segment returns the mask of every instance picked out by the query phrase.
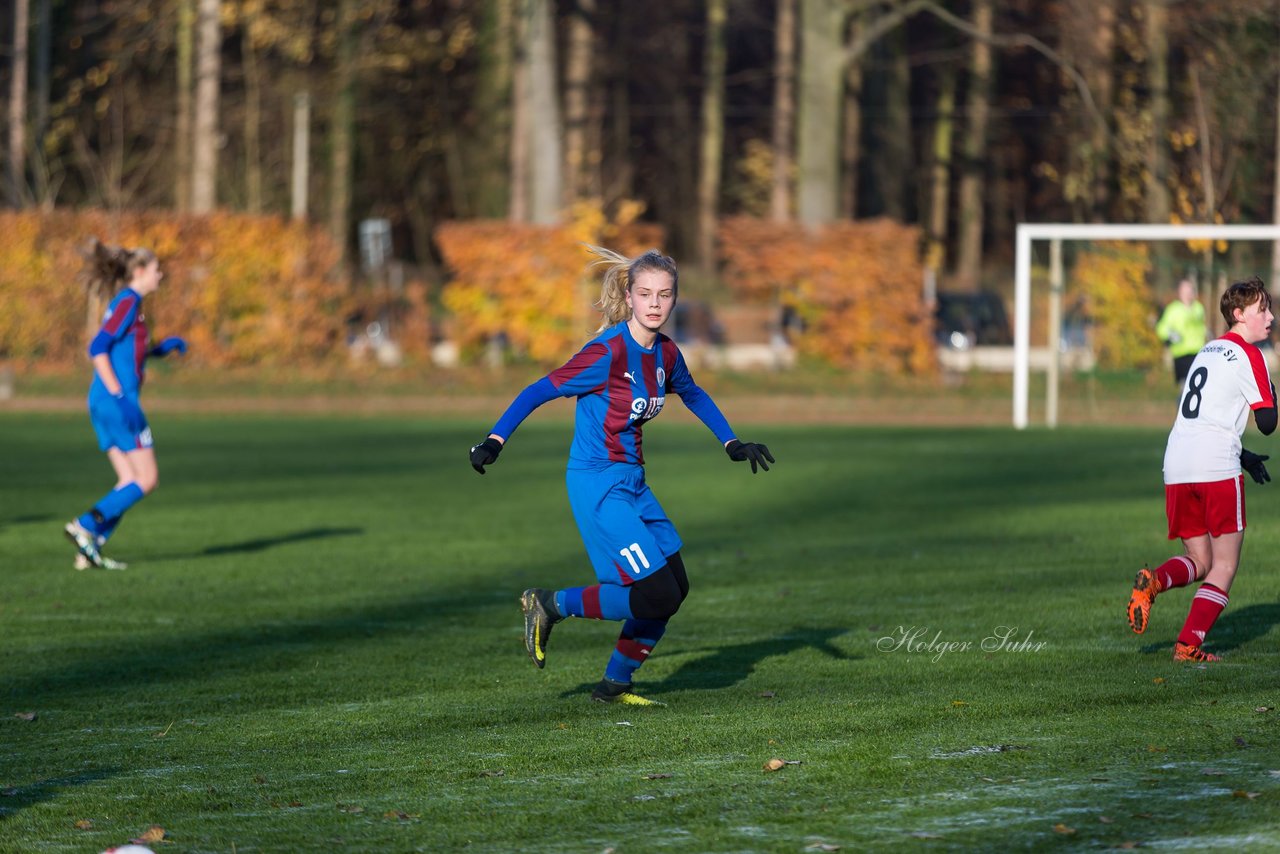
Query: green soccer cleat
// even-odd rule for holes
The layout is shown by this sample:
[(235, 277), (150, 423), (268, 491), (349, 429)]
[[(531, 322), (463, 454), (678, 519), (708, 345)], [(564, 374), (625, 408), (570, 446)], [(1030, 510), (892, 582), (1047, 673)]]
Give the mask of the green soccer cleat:
[(633, 692), (631, 683), (621, 683), (605, 678), (599, 684), (592, 692), (591, 697), (593, 701), (609, 704), (613, 703), (636, 706), (663, 707), (667, 704), (658, 701), (645, 698)]
[(80, 554), (95, 567), (103, 567), (103, 560), (97, 544), (95, 535), (87, 530), (75, 519), (65, 525), (64, 532), (66, 536), (77, 548)]
[(546, 646), (553, 626), (563, 618), (554, 613), (554, 605), (549, 610), (543, 602), (551, 595), (548, 591), (537, 588), (532, 588), (524, 591), (521, 596), (521, 603), (525, 624), (525, 639), (527, 652), (535, 665), (541, 670), (545, 665), (546, 657)]

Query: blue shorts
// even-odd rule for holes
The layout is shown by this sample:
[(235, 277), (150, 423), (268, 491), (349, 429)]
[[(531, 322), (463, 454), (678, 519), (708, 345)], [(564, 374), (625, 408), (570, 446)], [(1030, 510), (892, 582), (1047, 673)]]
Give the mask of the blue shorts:
[(566, 476), (570, 504), (596, 576), (601, 583), (629, 585), (657, 571), (666, 565), (668, 556), (680, 550), (682, 542), (673, 525), (647, 485), (642, 466), (626, 463), (615, 463), (602, 470), (568, 469)]
[(104, 452), (116, 447), (125, 452), (149, 448), (153, 446), (152, 433), (144, 418), (143, 430), (136, 433), (129, 430), (116, 403), (111, 398), (101, 399), (95, 396), (89, 396), (89, 411), (90, 419), (98, 439), (99, 449)]

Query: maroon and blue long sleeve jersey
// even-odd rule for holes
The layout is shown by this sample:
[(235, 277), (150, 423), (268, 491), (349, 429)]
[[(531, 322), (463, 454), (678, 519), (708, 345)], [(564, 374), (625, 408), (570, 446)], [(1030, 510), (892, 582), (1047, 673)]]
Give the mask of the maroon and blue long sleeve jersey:
[(575, 432), (569, 455), (570, 468), (602, 468), (613, 463), (643, 464), (642, 427), (662, 411), (668, 391), (676, 393), (684, 403), (724, 444), (735, 437), (728, 423), (712, 398), (695, 383), (675, 342), (659, 332), (652, 348), (645, 348), (635, 341), (625, 321), (615, 324), (590, 341), (564, 365), (522, 391), (491, 431), (506, 441), (531, 411), (554, 398), (576, 396)]
[[(149, 334), (141, 309), (142, 297), (132, 289), (126, 288), (113, 298), (105, 312), (101, 328), (89, 346), (90, 357), (105, 353), (109, 355), (112, 366), (124, 392), (136, 396), (143, 382), (145, 361), (148, 354)], [(95, 372), (91, 394), (107, 395), (106, 388)]]

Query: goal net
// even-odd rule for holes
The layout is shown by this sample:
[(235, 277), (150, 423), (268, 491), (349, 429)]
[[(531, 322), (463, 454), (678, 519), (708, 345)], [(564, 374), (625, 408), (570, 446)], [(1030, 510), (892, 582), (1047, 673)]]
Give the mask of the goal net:
[[(1046, 377), (1045, 425), (1054, 428), (1058, 419), (1058, 377), (1060, 365), (1063, 293), (1067, 289), (1063, 245), (1088, 241), (1115, 243), (1152, 244), (1195, 241), (1226, 242), (1248, 241), (1269, 243), (1275, 246), (1260, 246), (1259, 258), (1266, 257), (1266, 266), (1252, 268), (1241, 277), (1260, 273), (1272, 289), (1280, 285), (1273, 270), (1273, 258), (1280, 258), (1280, 225), (1042, 224), (1021, 223), (1016, 230), (1013, 403), (1013, 427), (1024, 430), (1029, 424), (1029, 382), (1031, 370), (1032, 284), (1033, 261), (1038, 250), (1048, 249), (1048, 346), (1044, 367)], [(1216, 315), (1216, 298), (1206, 300), (1206, 314)], [(1218, 278), (1208, 281), (1209, 294), (1217, 288)]]

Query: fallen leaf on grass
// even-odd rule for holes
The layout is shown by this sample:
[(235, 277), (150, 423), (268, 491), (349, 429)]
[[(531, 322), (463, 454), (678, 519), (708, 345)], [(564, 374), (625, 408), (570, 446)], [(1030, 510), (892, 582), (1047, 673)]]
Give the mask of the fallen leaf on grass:
[(86, 831), (93, 829), (94, 826), (92, 821), (87, 819), (82, 819), (77, 821), (76, 821), (74, 825), (77, 829)]
[(1102, 823), (1106, 824), (1110, 824), (1114, 822), (1114, 819), (1104, 815), (1100, 815), (1098, 820)]
[(768, 760), (763, 767), (764, 771), (768, 772), (772, 772), (780, 770), (787, 764), (784, 760), (775, 757)]
[(131, 839), (130, 842), (138, 844), (147, 845), (165, 841), (166, 834), (165, 829), (161, 826), (152, 824), (140, 837)]
[(480, 777), (495, 778), (505, 776), (505, 769), (491, 769), (481, 771), (479, 775)]
[(757, 696), (760, 698), (774, 698), (776, 695), (774, 691), (760, 691)]
[(653, 773), (644, 775), (644, 779), (654, 780), (659, 779), (666, 779), (670, 778), (674, 775), (670, 773)]
[(24, 721), (30, 722), (36, 720), (39, 715), (35, 712), (18, 712), (13, 716)]
[(964, 707), (969, 705), (969, 703), (965, 701), (959, 700), (953, 700), (951, 704), (953, 708), (954, 707)]
[(1275, 707), (1265, 706), (1255, 707), (1254, 711), (1260, 713), (1264, 713), (1272, 711)]
[(1239, 736), (1234, 736), (1234, 742), (1239, 748), (1246, 749), (1252, 746)]
[(806, 846), (805, 851), (837, 852), (841, 850), (841, 846), (822, 842), (818, 842)]
[(1154, 684), (1163, 684), (1166, 680), (1162, 677), (1156, 677), (1152, 680)]
[(1167, 751), (1168, 748), (1154, 745), (1148, 745), (1148, 752), (1160, 752), (1162, 753)]
[(1058, 823), (1053, 826), (1054, 832), (1065, 835), (1071, 835), (1076, 833), (1076, 829), (1069, 827), (1062, 823)]
[(627, 721), (619, 721), (615, 723), (617, 726), (621, 726), (630, 727), (634, 725), (631, 722)]
[(292, 808), (298, 808), (303, 806), (303, 803), (297, 800), (293, 800), (289, 802), (288, 806)]
[(175, 722), (171, 722), (162, 732), (153, 733), (153, 737), (158, 738), (162, 738), (166, 737)]
[(363, 806), (338, 804), (337, 807), (339, 811), (351, 814), (362, 814), (364, 810)]
[(389, 819), (396, 819), (402, 821), (409, 821), (420, 817), (418, 814), (411, 814), (401, 810), (390, 810), (385, 812), (383, 817)]
[(1242, 790), (1236, 790), (1232, 792), (1232, 797), (1252, 800), (1258, 797), (1260, 793), (1256, 792), (1250, 792)]

